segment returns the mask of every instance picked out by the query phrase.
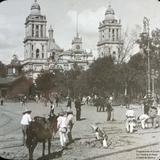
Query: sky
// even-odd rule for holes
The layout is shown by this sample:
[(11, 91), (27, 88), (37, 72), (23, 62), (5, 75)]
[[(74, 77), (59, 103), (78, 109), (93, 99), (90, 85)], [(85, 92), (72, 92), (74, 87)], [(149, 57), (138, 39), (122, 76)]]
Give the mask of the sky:
[[(47, 30), (51, 24), (54, 30), (54, 37), (57, 43), (62, 49), (66, 50), (71, 48), (71, 42), (74, 37), (76, 33), (76, 13), (78, 13), (78, 23), (79, 33), (82, 38), (83, 42), (83, 48), (87, 50), (92, 50), (95, 55), (97, 51), (96, 45), (98, 41), (98, 29), (99, 23), (104, 19), (104, 15), (107, 8), (110, 3), (115, 12), (115, 16), (117, 19), (121, 19), (122, 26), (122, 30), (130, 32), (135, 29), (137, 25), (143, 28), (143, 20), (144, 16), (150, 19), (150, 30), (157, 28), (160, 28), (160, 2), (157, 0), (37, 0), (41, 7), (41, 14), (46, 15), (47, 21)], [(24, 52), (24, 46), (23, 42), (25, 30), (25, 26), (24, 25), (26, 17), (30, 14), (30, 10), (32, 3), (33, 5), (34, 0), (7, 0), (7, 1), (0, 3), (0, 61), (6, 64), (10, 63), (13, 54), (17, 54), (19, 59), (23, 60)], [(141, 30), (136, 31), (141, 33)]]

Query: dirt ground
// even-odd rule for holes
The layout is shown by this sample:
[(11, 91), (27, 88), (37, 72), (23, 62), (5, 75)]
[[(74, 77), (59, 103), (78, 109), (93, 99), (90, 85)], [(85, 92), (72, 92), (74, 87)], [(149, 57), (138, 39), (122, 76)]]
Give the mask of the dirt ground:
[[(124, 125), (125, 125), (125, 116), (126, 108), (122, 106), (115, 106), (114, 109), (114, 114), (113, 114), (115, 121), (107, 122), (106, 120), (107, 116), (106, 112), (96, 112), (96, 108), (85, 104), (82, 108), (82, 112), (81, 121), (75, 121), (73, 132), (74, 143), (70, 144), (67, 150), (61, 151), (59, 141), (59, 137), (58, 132), (52, 142), (51, 153), (51, 159), (64, 160), (96, 160), (94, 159), (103, 160), (143, 160), (147, 159), (152, 160), (160, 160), (160, 128), (154, 129), (150, 128), (150, 129), (143, 130), (140, 128), (133, 134), (126, 133)], [(22, 135), (20, 122), (21, 118), (23, 112), (25, 107), (32, 110), (32, 117), (39, 115), (47, 117), (49, 112), (49, 107), (45, 107), (43, 103), (27, 103), (26, 106), (23, 106), (19, 103), (5, 103), (4, 106), (0, 106), (0, 156), (4, 158), (19, 160), (28, 160), (28, 151), (26, 147), (22, 146)], [(109, 146), (108, 148), (103, 148), (99, 142), (95, 142), (94, 132), (90, 126), (91, 124), (95, 124), (104, 129), (107, 134), (109, 138), (108, 142)], [(47, 160), (47, 156), (42, 157), (42, 144), (39, 143), (34, 152), (34, 159), (43, 160)], [(143, 110), (143, 106), (139, 105), (134, 105), (134, 109), (137, 116), (141, 114)], [(58, 107), (54, 108), (56, 113), (60, 112), (62, 109), (65, 110), (65, 102)], [(75, 114), (75, 108), (72, 106), (73, 110)], [(47, 155), (47, 149), (46, 152)]]

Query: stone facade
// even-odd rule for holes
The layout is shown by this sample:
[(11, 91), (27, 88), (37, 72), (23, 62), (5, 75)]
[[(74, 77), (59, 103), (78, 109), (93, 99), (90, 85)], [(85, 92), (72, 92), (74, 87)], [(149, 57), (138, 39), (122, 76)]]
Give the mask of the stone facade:
[(29, 77), (35, 80), (42, 70), (54, 69), (55, 68), (65, 70), (70, 70), (73, 66), (74, 63), (77, 63), (81, 68), (86, 70), (89, 66), (89, 65), (93, 60), (93, 56), (91, 52), (87, 53), (82, 47), (82, 38), (79, 37), (78, 32), (72, 43), (72, 48), (66, 51), (64, 51), (57, 45), (53, 36), (53, 32), (54, 32), (51, 26), (50, 27), (48, 31), (49, 33), (48, 32), (49, 37), (47, 37), (46, 32), (46, 27), (47, 23), (46, 16), (42, 15), (40, 6), (37, 1), (38, 0), (35, 0), (35, 1), (31, 7), (31, 12), (27, 18), (26, 17), (25, 28), (24, 49), (24, 60), (22, 61), (23, 69), (23, 70), (28, 78)]
[(64, 52), (60, 58), (58, 64), (58, 68), (65, 70), (69, 70), (73, 68), (74, 64), (76, 64), (83, 70), (87, 70), (92, 62), (93, 62), (93, 56), (92, 52), (88, 52), (84, 50), (82, 45), (83, 43), (82, 44), (82, 39), (79, 35), (78, 32), (77, 34), (72, 41), (72, 48), (66, 51), (64, 51)]
[(48, 69), (51, 65), (54, 65), (55, 59), (53, 59), (53, 55), (54, 53), (54, 57), (58, 54), (63, 51), (55, 42), (54, 38), (53, 37), (53, 31), (52, 27), (50, 27), (49, 32), (49, 37), (47, 37), (46, 32), (46, 27), (47, 23), (46, 16), (41, 14), (41, 10), (40, 6), (37, 1), (38, 0), (35, 0), (35, 1), (31, 7), (31, 12), (27, 18), (26, 17), (25, 28), (24, 48), (24, 60), (22, 61), (23, 67), (24, 73), (25, 71), (26, 76), (31, 78), (34, 80), (36, 79), (38, 75), (41, 71), (42, 70)]
[(122, 49), (123, 43), (121, 37), (121, 23), (120, 19), (119, 22), (115, 17), (115, 13), (113, 9), (112, 10), (111, 5), (109, 5), (108, 8), (105, 13), (105, 18), (101, 23), (100, 21), (99, 28), (99, 40), (97, 44), (98, 49), (98, 53), (99, 57), (102, 57), (112, 55), (110, 56), (114, 57), (115, 61), (118, 60), (119, 57)]

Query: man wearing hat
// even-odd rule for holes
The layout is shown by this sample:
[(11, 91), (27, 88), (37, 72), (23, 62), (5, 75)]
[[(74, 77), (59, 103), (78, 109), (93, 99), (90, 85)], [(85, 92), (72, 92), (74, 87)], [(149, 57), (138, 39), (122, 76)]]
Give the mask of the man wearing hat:
[(22, 117), (21, 122), (20, 122), (22, 126), (23, 140), (23, 145), (27, 144), (26, 143), (26, 132), (29, 125), (32, 120), (31, 117), (30, 113), (31, 115), (31, 110), (26, 109), (23, 113)]
[(72, 135), (72, 129), (74, 124), (73, 120), (74, 116), (73, 118), (73, 112), (70, 110), (68, 110), (67, 113), (67, 120), (66, 121), (67, 129), (68, 143), (72, 143), (73, 142)]
[(126, 127), (126, 131), (130, 133), (133, 133), (134, 129), (135, 125), (136, 127), (136, 122), (135, 113), (133, 109), (131, 108), (130, 108), (126, 110), (126, 125), (125, 123)]
[(79, 96), (78, 99), (77, 97), (75, 101), (76, 115), (76, 119), (78, 122), (81, 118), (81, 101)]
[(67, 120), (67, 113), (65, 112), (60, 112), (58, 117), (57, 120), (57, 128), (59, 132), (60, 139), (60, 143), (63, 149), (67, 148), (66, 147), (66, 140), (67, 126), (66, 122)]
[(71, 106), (72, 102), (70, 97), (68, 97), (67, 102), (67, 110), (70, 110), (71, 108)]
[(108, 137), (104, 130), (100, 129), (99, 127), (95, 125), (91, 125), (91, 126), (95, 132), (96, 139), (101, 141), (101, 143), (105, 149), (106, 147), (107, 149), (108, 145), (107, 143)]

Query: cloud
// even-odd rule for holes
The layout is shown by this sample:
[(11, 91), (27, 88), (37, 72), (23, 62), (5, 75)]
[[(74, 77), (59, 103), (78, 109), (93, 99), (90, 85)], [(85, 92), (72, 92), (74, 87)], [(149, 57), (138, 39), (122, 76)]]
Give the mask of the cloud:
[[(98, 32), (98, 27), (99, 23), (104, 17), (105, 7), (102, 7), (98, 8), (98, 9), (94, 11), (92, 9), (88, 9), (81, 11), (83, 12), (78, 13), (78, 27), (80, 32), (88, 34), (94, 34)], [(76, 26), (76, 18), (77, 12), (74, 10), (69, 10), (67, 14), (69, 16), (70, 20), (70, 25), (72, 28)]]
[[(6, 15), (1, 14), (0, 17), (0, 59), (2, 59), (6, 62), (8, 63), (8, 56), (9, 58), (12, 54), (12, 51), (16, 48), (21, 46), (24, 34), (24, 26), (23, 29), (20, 20), (18, 19), (14, 16), (10, 16), (10, 18)], [(4, 57), (7, 55), (7, 58)]]
[[(97, 49), (97, 45), (96, 47), (98, 40), (98, 30), (99, 22), (101, 22), (104, 18), (104, 14), (106, 9), (105, 7), (101, 7), (96, 10), (88, 9), (82, 11), (78, 13), (78, 29), (79, 33), (82, 38), (83, 44), (83, 48), (87, 50), (92, 50), (96, 55)], [(67, 13), (68, 18), (69, 16), (69, 21), (68, 25), (70, 29), (70, 30), (74, 30), (76, 33), (76, 22), (77, 12), (74, 10), (69, 10)]]
[[(47, 26), (52, 24), (55, 31), (54, 33), (54, 37), (58, 45), (62, 48), (67, 49), (71, 47), (71, 42), (75, 35), (76, 29), (76, 12), (80, 13), (79, 14), (79, 31), (84, 43), (83, 42), (84, 49), (93, 49), (96, 53), (96, 46), (98, 39), (98, 30), (99, 22), (104, 19), (104, 14), (107, 8), (109, 0), (87, 0), (89, 1), (83, 0), (37, 0), (41, 7), (41, 14), (46, 15), (47, 21)], [(23, 54), (23, 45), (24, 33), (25, 25), (24, 27), (25, 18), (29, 15), (31, 6), (34, 0), (9, 0), (0, 4), (0, 58), (7, 59), (3, 58), (4, 54), (10, 56), (16, 49), (20, 59)], [(122, 23), (122, 29), (125, 30), (125, 28), (134, 28), (135, 24), (143, 25), (143, 17), (146, 16), (150, 19), (150, 31), (156, 27), (160, 27), (160, 17), (159, 19), (160, 11), (160, 4), (155, 0), (112, 0), (111, 2), (112, 6), (115, 11), (116, 17), (121, 19)]]

